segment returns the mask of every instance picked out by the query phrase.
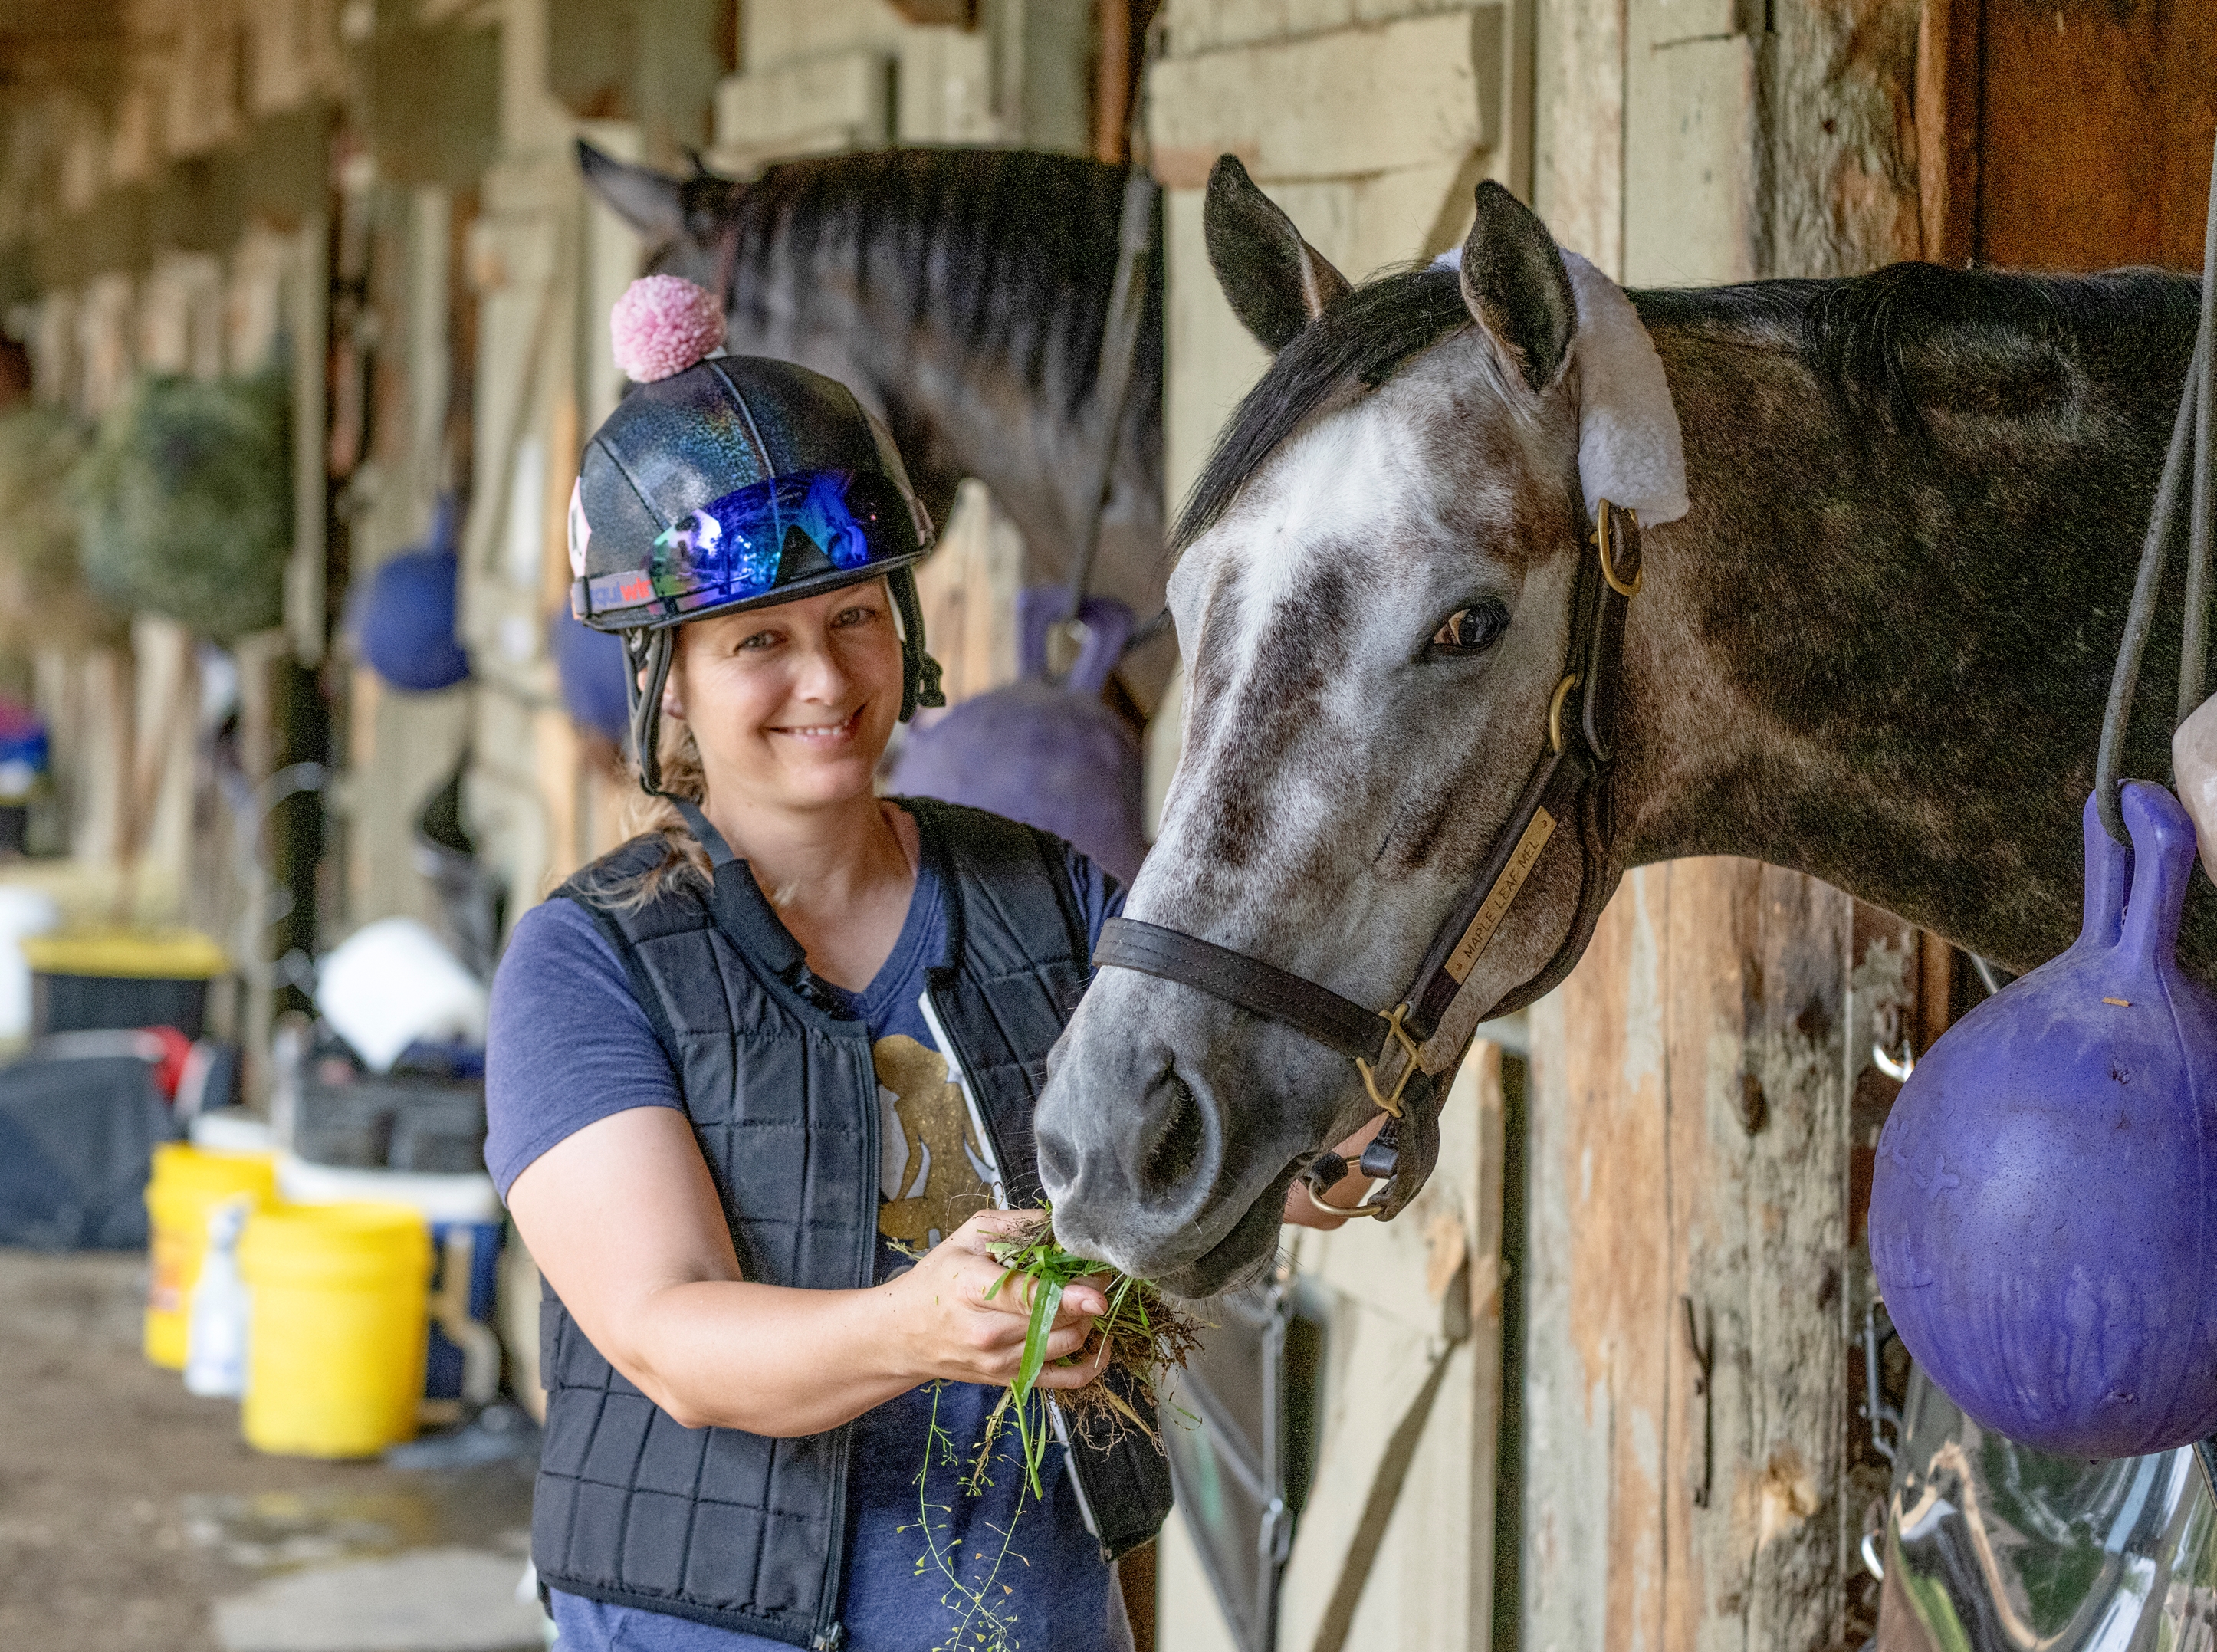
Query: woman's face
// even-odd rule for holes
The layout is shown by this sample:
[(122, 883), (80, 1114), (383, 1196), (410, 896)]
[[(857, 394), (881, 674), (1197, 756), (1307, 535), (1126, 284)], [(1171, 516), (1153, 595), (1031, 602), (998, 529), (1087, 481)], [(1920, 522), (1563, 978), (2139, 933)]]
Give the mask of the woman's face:
[(820, 806), (870, 793), (877, 765), (899, 718), (905, 686), (900, 644), (886, 583), (880, 579), (768, 607), (703, 619), (680, 626), (664, 709), (683, 718), (694, 734), (712, 800), (790, 807)]

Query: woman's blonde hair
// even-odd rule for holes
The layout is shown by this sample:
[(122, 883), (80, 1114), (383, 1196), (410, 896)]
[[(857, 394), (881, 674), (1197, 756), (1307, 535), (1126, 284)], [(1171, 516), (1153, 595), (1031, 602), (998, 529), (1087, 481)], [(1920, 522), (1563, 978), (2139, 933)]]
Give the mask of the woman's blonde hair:
[(649, 793), (639, 784), (640, 772), (636, 753), (627, 755), (624, 772), (634, 785), (622, 815), (628, 841), (649, 835), (663, 838), (663, 855), (644, 870), (621, 874), (589, 873), (582, 881), (585, 894), (596, 903), (614, 910), (637, 910), (666, 893), (689, 888), (702, 893), (713, 887), (713, 872), (707, 855), (672, 799), (678, 797), (699, 804), (705, 798), (705, 776), (698, 749), (689, 725), (664, 714), (660, 721), (658, 753), (662, 795)]

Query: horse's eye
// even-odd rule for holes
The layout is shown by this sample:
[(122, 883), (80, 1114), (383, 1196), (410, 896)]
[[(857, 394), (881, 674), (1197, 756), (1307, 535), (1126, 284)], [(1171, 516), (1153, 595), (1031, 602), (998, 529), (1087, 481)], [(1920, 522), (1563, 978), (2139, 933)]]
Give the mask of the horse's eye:
[(1437, 652), (1459, 655), (1474, 654), (1491, 647), (1498, 638), (1509, 621), (1505, 607), (1499, 601), (1490, 601), (1457, 610), (1443, 621), (1431, 639), (1431, 648)]

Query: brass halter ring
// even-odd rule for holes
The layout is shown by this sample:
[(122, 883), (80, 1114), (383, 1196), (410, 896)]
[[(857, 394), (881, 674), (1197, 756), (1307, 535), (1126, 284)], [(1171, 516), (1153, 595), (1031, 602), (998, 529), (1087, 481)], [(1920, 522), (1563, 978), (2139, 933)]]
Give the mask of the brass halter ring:
[[(1600, 569), (1605, 582), (1612, 590), (1628, 599), (1637, 595), (1644, 577), (1644, 565), (1635, 572), (1629, 584), (1621, 578), (1613, 564), (1610, 547), (1609, 514), (1612, 508), (1607, 500), (1599, 501), (1599, 516), (1593, 540), (1596, 544)], [(1636, 527), (1638, 521), (1636, 512), (1627, 511)]]
[(1405, 1001), (1390, 1014), (1380, 1013), (1393, 1039), (1400, 1044), (1409, 1059), (1390, 1094), (1380, 1094), (1374, 1069), (1368, 1062), (1359, 1057), (1355, 1059), (1370, 1100), (1381, 1110), (1399, 1120), (1404, 1114), (1400, 1099), (1412, 1076), (1419, 1069), (1419, 1046), (1402, 1024), (1411, 1006)]

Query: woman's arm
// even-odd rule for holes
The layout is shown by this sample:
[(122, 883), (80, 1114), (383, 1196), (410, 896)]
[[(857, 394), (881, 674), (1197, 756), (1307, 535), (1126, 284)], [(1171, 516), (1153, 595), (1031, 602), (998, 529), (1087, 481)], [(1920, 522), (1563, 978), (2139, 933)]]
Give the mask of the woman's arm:
[[(1004, 1271), (984, 1248), (1005, 1217), (982, 1211), (894, 1281), (865, 1290), (783, 1288), (743, 1280), (717, 1193), (684, 1115), (654, 1106), (617, 1113), (583, 1127), (534, 1160), (510, 1185), (508, 1204), (530, 1254), (596, 1349), (684, 1427), (723, 1426), (780, 1438), (818, 1433), (842, 1424), (930, 1378), (1005, 1384), (1016, 1375), (1028, 1324), (1028, 1295), (1012, 1286), (985, 1298)], [(1099, 1289), (1080, 1281), (1067, 1288), (1047, 1353), (1052, 1362), (1079, 1352), (1107, 1303)], [(1097, 1375), (1106, 1346), (1073, 1366), (1051, 1364), (1039, 1379), (1044, 1388), (1078, 1387)]]

